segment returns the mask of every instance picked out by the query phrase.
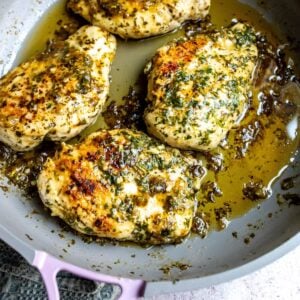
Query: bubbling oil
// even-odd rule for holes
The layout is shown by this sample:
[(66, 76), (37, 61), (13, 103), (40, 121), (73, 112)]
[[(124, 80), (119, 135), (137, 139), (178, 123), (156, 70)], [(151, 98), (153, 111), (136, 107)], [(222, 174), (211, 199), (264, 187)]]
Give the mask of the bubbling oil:
[[(202, 188), (198, 195), (199, 204), (194, 224), (194, 231), (204, 236), (210, 228), (223, 229), (231, 219), (243, 215), (256, 206), (264, 199), (270, 196), (272, 183), (277, 179), (290, 162), (297, 149), (299, 142), (298, 130), (294, 131), (294, 135), (288, 134), (287, 127), (292, 120), (291, 115), (285, 116), (279, 116), (274, 107), (271, 111), (262, 111), (262, 88), (266, 91), (270, 75), (253, 88), (251, 104), (247, 114), (238, 127), (232, 130), (224, 143), (210, 153), (201, 154), (193, 153), (203, 161), (209, 171), (203, 181)], [(112, 78), (108, 105), (112, 100), (121, 105), (131, 86), (136, 86), (146, 64), (158, 48), (175, 38), (183, 36), (186, 32), (186, 28), (184, 27), (178, 30), (168, 34), (139, 41), (130, 41), (118, 40), (118, 49), (111, 73)], [(278, 45), (283, 38), (273, 25), (268, 23), (262, 15), (251, 7), (236, 0), (213, 0), (211, 10), (211, 22), (217, 28), (229, 25), (232, 19), (236, 19), (248, 22), (255, 27), (257, 31), (264, 33), (271, 44)], [(56, 1), (59, 3), (53, 6), (30, 35), (18, 57), (18, 62), (26, 60), (33, 55), (43, 50), (48, 40), (53, 38), (62, 23), (72, 22), (73, 18), (65, 12), (65, 1)], [(82, 133), (81, 137), (101, 128), (107, 128), (104, 118), (100, 116), (96, 123)], [(270, 63), (266, 67), (270, 73), (274, 72), (276, 65)], [(283, 88), (284, 84), (276, 87)]]

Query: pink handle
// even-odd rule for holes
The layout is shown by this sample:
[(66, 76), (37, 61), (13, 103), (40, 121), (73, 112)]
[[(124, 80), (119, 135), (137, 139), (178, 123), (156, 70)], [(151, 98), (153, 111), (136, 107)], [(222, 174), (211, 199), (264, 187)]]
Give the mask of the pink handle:
[(51, 256), (45, 252), (40, 251), (36, 251), (34, 260), (32, 265), (36, 267), (40, 272), (44, 281), (47, 291), (49, 300), (58, 300), (60, 299), (58, 287), (56, 279), (58, 272), (63, 271), (67, 271), (74, 274), (87, 279), (95, 281), (118, 285), (121, 289), (121, 294), (119, 300), (137, 299), (143, 296), (146, 284), (143, 280), (134, 280), (109, 276), (86, 270), (65, 262), (63, 262)]

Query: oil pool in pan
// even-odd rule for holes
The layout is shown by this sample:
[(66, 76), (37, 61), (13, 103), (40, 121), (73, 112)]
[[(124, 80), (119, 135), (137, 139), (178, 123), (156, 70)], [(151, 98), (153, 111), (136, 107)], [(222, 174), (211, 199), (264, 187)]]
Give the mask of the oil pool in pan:
[[(158, 48), (173, 39), (185, 34), (190, 35), (216, 27), (229, 25), (233, 18), (249, 22), (259, 33), (260, 63), (261, 69), (255, 76), (251, 107), (239, 127), (231, 131), (227, 139), (216, 149), (209, 153), (193, 153), (205, 162), (208, 171), (199, 194), (199, 204), (193, 227), (193, 231), (203, 237), (207, 235), (209, 229), (224, 229), (230, 220), (244, 214), (271, 195), (271, 185), (289, 163), (296, 151), (299, 143), (299, 134), (297, 134), (297, 106), (291, 102), (287, 103), (285, 99), (298, 92), (294, 73), (292, 59), (284, 56), (283, 49), (271, 49), (266, 40), (277, 47), (285, 42), (278, 32), (255, 10), (235, 0), (213, 0), (211, 11), (211, 19), (195, 24), (186, 24), (181, 30), (162, 36), (139, 41), (128, 41), (118, 40), (118, 48), (111, 75), (112, 81), (107, 109), (95, 124), (82, 133), (81, 137), (100, 128), (132, 126), (143, 129), (142, 115), (146, 84), (142, 69)], [(74, 19), (65, 12), (65, 1), (61, 1), (43, 18), (38, 27), (33, 30), (17, 60), (21, 62), (45, 48), (48, 40), (66, 37), (69, 32), (73, 32), (83, 21)], [(48, 144), (35, 151), (24, 154), (17, 154), (0, 144), (0, 156), (7, 176), (15, 183), (31, 194), (35, 192), (35, 178), (47, 156), (53, 154), (55, 146), (50, 143), (51, 152)]]

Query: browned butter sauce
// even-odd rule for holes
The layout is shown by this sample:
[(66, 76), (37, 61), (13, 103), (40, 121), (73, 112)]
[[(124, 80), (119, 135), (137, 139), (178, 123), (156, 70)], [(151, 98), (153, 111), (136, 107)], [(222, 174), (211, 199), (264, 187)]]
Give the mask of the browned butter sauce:
[[(252, 8), (235, 0), (212, 0), (211, 18), (202, 23), (184, 26), (181, 30), (162, 36), (140, 41), (118, 41), (117, 55), (112, 68), (112, 81), (108, 108), (95, 124), (85, 131), (82, 136), (101, 128), (130, 126), (142, 128), (141, 122), (143, 103), (145, 96), (145, 81), (141, 75), (146, 62), (152, 57), (156, 49), (174, 38), (197, 31), (201, 32), (206, 27), (211, 28), (210, 23), (216, 28), (229, 25), (234, 18), (248, 22), (262, 34), (258, 37), (260, 50), (260, 68), (256, 71), (250, 108), (238, 127), (231, 131), (226, 140), (216, 149), (210, 153), (192, 153), (204, 161), (208, 171), (198, 196), (199, 204), (193, 228), (194, 231), (204, 237), (210, 228), (223, 229), (231, 219), (242, 215), (271, 195), (273, 183), (287, 166), (295, 153), (299, 144), (299, 136), (297, 128), (297, 106), (292, 102), (297, 101), (297, 83), (292, 60), (276, 48), (285, 41), (262, 16)], [(54, 34), (56, 30), (63, 28), (59, 34), (65, 36), (84, 22), (75, 20), (66, 13), (64, 0), (59, 2), (48, 12), (30, 35), (18, 57), (18, 62), (23, 61), (45, 48), (48, 40), (58, 36)], [(0, 145), (0, 157), (3, 161), (7, 176), (15, 183), (32, 192), (35, 187), (35, 177), (48, 153), (45, 146), (34, 152), (16, 155), (6, 147)], [(128, 116), (126, 110), (133, 111), (134, 115)], [(266, 38), (274, 47), (265, 42)], [(124, 119), (133, 121), (128, 123)], [(64, 27), (64, 24), (73, 25)], [(134, 90), (129, 91), (132, 85)], [(119, 106), (125, 103), (125, 107)]]

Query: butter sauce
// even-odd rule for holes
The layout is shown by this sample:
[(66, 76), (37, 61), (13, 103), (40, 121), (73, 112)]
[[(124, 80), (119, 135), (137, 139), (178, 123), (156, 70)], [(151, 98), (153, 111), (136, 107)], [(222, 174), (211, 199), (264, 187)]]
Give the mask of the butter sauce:
[[(297, 90), (298, 83), (293, 83), (293, 88), (287, 86), (289, 81), (297, 82), (293, 72), (293, 63), (288, 57), (284, 57), (283, 51), (270, 48), (269, 44), (265, 42), (264, 33), (270, 43), (277, 46), (282, 43), (282, 38), (273, 25), (268, 23), (262, 15), (252, 8), (235, 0), (213, 0), (211, 10), (211, 19), (203, 23), (185, 26), (180, 30), (161, 36), (139, 41), (128, 41), (118, 40), (118, 49), (111, 73), (112, 79), (110, 94), (110, 100), (107, 104), (108, 108), (95, 124), (82, 133), (81, 137), (101, 128), (114, 127), (123, 127), (122, 123), (119, 118), (128, 118), (128, 110), (133, 110), (136, 114), (135, 120), (142, 117), (142, 111), (141, 106), (134, 110), (135, 103), (139, 100), (143, 102), (145, 95), (145, 79), (140, 80), (144, 67), (154, 54), (157, 48), (176, 38), (184, 35), (191, 30), (200, 31), (210, 22), (217, 28), (229, 25), (232, 19), (238, 19), (249, 23), (254, 26), (256, 30), (263, 33), (259, 38), (261, 45), (261, 54), (260, 67), (255, 75), (255, 85), (252, 92), (251, 105), (246, 115), (237, 128), (231, 131), (227, 139), (216, 149), (210, 153), (193, 153), (205, 162), (208, 171), (198, 196), (199, 203), (194, 223), (193, 230), (201, 236), (205, 237), (209, 229), (220, 229), (225, 228), (232, 218), (242, 216), (272, 194), (272, 184), (280, 175), (290, 162), (297, 149), (299, 142), (297, 109), (293, 102), (299, 101), (300, 92), (290, 93), (291, 89)], [(53, 6), (30, 35), (19, 54), (16, 63), (24, 61), (45, 48), (48, 41), (58, 36), (55, 32), (64, 28), (64, 34), (71, 33), (84, 22), (65, 12), (65, 1), (58, 1), (57, 5)], [(34, 179), (47, 154), (45, 147), (26, 154), (15, 154), (5, 146), (0, 145), (0, 161), (7, 176), (16, 184), (28, 191), (36, 188)], [(135, 85), (136, 92), (129, 88)], [(129, 100), (131, 106), (126, 106)], [(108, 117), (110, 121), (105, 123)], [(119, 105), (126, 103), (123, 107)], [(266, 49), (270, 50), (270, 55)]]

